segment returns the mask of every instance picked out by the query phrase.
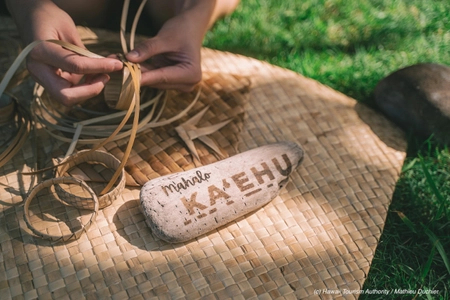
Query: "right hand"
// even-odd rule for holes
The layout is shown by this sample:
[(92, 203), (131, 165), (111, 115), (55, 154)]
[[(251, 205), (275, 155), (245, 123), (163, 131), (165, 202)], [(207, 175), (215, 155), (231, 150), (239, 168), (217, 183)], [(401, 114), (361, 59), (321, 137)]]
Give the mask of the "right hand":
[[(120, 70), (123, 66), (119, 60), (111, 58), (90, 58), (81, 56), (52, 43), (44, 42), (33, 49), (30, 53), (27, 60), (27, 67), (33, 78), (47, 90), (50, 96), (66, 106), (71, 106), (98, 95), (109, 80), (108, 73)], [(77, 31), (75, 24), (69, 15), (58, 7), (51, 1), (43, 0), (37, 1), (15, 1), (9, 2), (9, 6), (20, 5), (27, 2), (26, 6), (21, 6), (20, 9), (12, 10), (23, 39), (27, 44), (37, 40), (44, 40), (53, 39), (65, 41), (80, 47), (85, 48)]]

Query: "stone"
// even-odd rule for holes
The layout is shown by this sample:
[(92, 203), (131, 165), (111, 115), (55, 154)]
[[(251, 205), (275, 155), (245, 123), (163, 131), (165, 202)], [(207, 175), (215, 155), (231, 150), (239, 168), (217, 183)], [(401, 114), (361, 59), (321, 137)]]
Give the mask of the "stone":
[(278, 195), (280, 189), (288, 182), (289, 176), (300, 164), (303, 158), (303, 151), (297, 144), (289, 142), (282, 142), (259, 147), (211, 164), (186, 171), (160, 177), (147, 182), (142, 188), (140, 194), (141, 209), (145, 216), (146, 222), (156, 237), (171, 243), (176, 243), (190, 240), (230, 222), (265, 205)]
[(375, 102), (382, 112), (395, 123), (407, 132), (423, 138), (427, 138), (433, 135), (438, 142), (446, 144), (450, 143), (450, 67), (438, 64), (430, 63), (421, 63), (401, 69), (389, 75), (380, 81), (376, 87), (374, 93)]

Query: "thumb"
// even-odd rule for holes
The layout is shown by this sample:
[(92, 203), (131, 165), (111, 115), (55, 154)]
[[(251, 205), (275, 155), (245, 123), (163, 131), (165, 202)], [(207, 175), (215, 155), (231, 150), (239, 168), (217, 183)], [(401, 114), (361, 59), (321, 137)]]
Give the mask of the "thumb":
[(126, 58), (131, 62), (137, 63), (141, 63), (150, 58), (154, 56), (165, 52), (166, 50), (163, 44), (159, 38), (155, 37), (143, 42), (137, 45), (133, 50), (126, 54)]

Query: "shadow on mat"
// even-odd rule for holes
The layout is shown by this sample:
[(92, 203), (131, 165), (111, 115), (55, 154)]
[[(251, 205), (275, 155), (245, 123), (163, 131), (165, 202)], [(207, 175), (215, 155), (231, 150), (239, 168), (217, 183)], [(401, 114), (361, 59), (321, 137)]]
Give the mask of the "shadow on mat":
[[(52, 177), (53, 170), (49, 170), (40, 173), (27, 175), (21, 172), (31, 172), (41, 168), (52, 165), (51, 159), (46, 152), (49, 148), (53, 148), (59, 144), (49, 140), (48, 134), (42, 129), (34, 129), (30, 134), (27, 139), (21, 150), (12, 157), (5, 165), (0, 168), (0, 178), (3, 178), (0, 182), (0, 195), (9, 193), (12, 197), (0, 196), (0, 204), (7, 206), (14, 206), (22, 203), (30, 190), (38, 183), (48, 178)], [(5, 141), (0, 135), (0, 143)], [(39, 139), (34, 137), (39, 135)]]
[(398, 151), (405, 151), (406, 147), (405, 136), (404, 132), (398, 127), (385, 117), (375, 110), (365, 105), (358, 102), (354, 108), (356, 112), (363, 122), (367, 124), (371, 129), (375, 135), (388, 146)]
[(244, 216), (240, 217), (233, 221), (218, 228), (214, 229), (191, 240), (185, 242), (175, 243), (170, 243), (160, 239), (158, 237), (154, 236), (151, 230), (147, 225), (145, 221), (145, 216), (141, 213), (139, 199), (136, 199), (128, 201), (119, 207), (113, 218), (113, 222), (116, 228), (116, 232), (125, 239), (132, 245), (138, 247), (143, 250), (150, 251), (159, 251), (167, 249), (174, 249), (183, 247), (192, 242), (197, 242), (204, 237), (214, 233), (254, 214), (259, 210), (251, 212)]
[[(6, 210), (6, 219), (0, 221), (6, 235), (12, 236), (12, 246), (4, 246), (4, 263), (9, 270), (15, 265), (27, 267), (29, 259), (26, 253), (29, 248), (45, 258), (42, 264), (48, 269), (66, 263), (81, 274), (90, 267), (81, 259), (84, 253), (91, 254), (93, 260), (108, 263), (106, 268), (98, 271), (99, 277), (107, 279), (103, 286), (108, 288), (118, 283), (108, 278), (141, 277), (157, 283), (163, 269), (167, 277), (177, 277), (176, 270), (185, 266), (198, 278), (205, 278), (206, 286), (221, 284), (223, 288), (229, 287), (222, 280), (232, 283), (254, 278), (251, 289), (261, 294), (266, 292), (265, 287), (277, 280), (282, 287), (289, 287), (300, 299), (312, 293), (324, 281), (321, 275), (326, 276), (327, 286), (358, 287), (365, 277), (383, 227), (392, 186), (397, 177), (397, 164), (376, 158), (392, 155), (392, 149), (384, 149), (366, 126), (383, 137), (383, 121), (371, 121), (372, 111), (357, 107), (355, 114), (353, 101), (348, 101), (309, 82), (286, 78), (275, 81), (268, 74), (267, 81), (253, 87), (253, 95), (258, 97), (249, 107), (243, 136), (249, 138), (245, 147), (250, 148), (277, 141), (290, 140), (300, 142), (305, 151), (305, 161), (293, 174), (285, 198), (277, 198), (263, 208), (188, 243), (170, 244), (155, 238), (146, 224), (137, 198), (111, 208), (112, 219), (103, 220), (103, 232), (113, 247), (109, 250), (101, 237), (91, 239), (89, 233), (66, 247), (81, 260), (76, 261), (54, 255), (53, 249), (31, 245), (54, 246), (20, 232), (20, 207), (12, 207)], [(171, 292), (162, 281), (160, 292), (153, 288), (150, 293), (159, 294)], [(26, 269), (21, 276), (33, 277)], [(271, 109), (269, 114), (263, 110), (266, 104)], [(181, 250), (174, 254), (166, 250)], [(96, 292), (84, 289), (85, 294)], [(98, 253), (96, 247), (104, 251)], [(140, 258), (149, 264), (140, 262)]]

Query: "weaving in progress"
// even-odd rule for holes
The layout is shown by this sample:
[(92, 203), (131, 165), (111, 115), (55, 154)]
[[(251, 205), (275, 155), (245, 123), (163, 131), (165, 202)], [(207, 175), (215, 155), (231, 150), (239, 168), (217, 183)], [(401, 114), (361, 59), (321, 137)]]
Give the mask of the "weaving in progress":
[[(249, 57), (202, 48), (203, 80), (191, 93), (140, 87), (140, 66), (123, 60), (124, 69), (115, 75), (103, 93), (95, 98), (70, 108), (62, 106), (28, 76), (22, 61), (37, 43), (55, 43), (80, 55), (102, 57), (132, 49), (141, 36), (135, 34), (137, 20), (128, 34), (83, 27), (78, 28), (87, 50), (57, 41), (41, 41), (21, 49), (14, 23), (7, 17), (0, 18), (0, 95), (1, 152), (0, 157), (0, 292), (3, 299), (75, 299), (199, 299), (275, 299), (329, 299), (314, 290), (361, 290), (373, 258), (405, 155), (406, 143), (402, 131), (371, 109), (332, 89), (298, 74)], [(339, 296), (351, 300), (359, 297), (358, 292)]]

